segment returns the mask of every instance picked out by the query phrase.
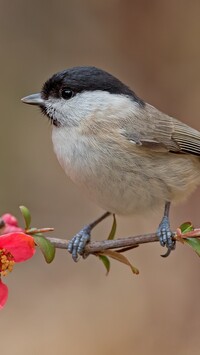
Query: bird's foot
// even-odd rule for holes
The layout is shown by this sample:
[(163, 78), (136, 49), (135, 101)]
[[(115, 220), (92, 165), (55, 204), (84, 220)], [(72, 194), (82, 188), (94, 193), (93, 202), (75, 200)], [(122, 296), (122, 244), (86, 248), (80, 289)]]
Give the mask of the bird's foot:
[(69, 241), (68, 248), (69, 253), (71, 253), (74, 261), (77, 262), (78, 260), (79, 255), (85, 258), (89, 255), (88, 254), (85, 250), (85, 248), (86, 244), (90, 241), (91, 233), (91, 232), (93, 229), (95, 227), (102, 221), (112, 214), (109, 212), (107, 212), (105, 213), (93, 222), (87, 225)]
[(174, 233), (171, 230), (168, 216), (164, 216), (157, 230), (157, 233), (156, 233), (159, 239), (161, 246), (166, 246), (168, 250), (167, 250), (166, 254), (160, 256), (164, 257), (168, 257), (171, 252), (171, 251), (175, 249), (176, 244), (175, 240), (173, 240)]
[(89, 226), (86, 226), (79, 232), (69, 241), (68, 248), (68, 252), (71, 254), (74, 261), (77, 262), (78, 260), (79, 255), (85, 258), (88, 256), (85, 252), (84, 250), (86, 245), (90, 240), (91, 234), (91, 225), (87, 225)]

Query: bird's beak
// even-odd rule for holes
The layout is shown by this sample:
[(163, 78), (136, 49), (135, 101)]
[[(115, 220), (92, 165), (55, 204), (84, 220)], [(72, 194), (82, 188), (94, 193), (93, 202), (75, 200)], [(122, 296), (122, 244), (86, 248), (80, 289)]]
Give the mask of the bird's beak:
[(22, 102), (28, 104), (32, 105), (36, 105), (40, 106), (44, 105), (44, 100), (42, 98), (40, 93), (35, 93), (37, 94), (33, 94), (25, 97), (21, 99)]

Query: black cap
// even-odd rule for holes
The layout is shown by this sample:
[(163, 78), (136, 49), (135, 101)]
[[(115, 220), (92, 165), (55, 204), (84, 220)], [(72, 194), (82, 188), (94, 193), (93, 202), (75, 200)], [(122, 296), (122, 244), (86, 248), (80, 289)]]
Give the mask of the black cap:
[(43, 86), (42, 90), (41, 95), (44, 100), (50, 96), (58, 99), (63, 88), (68, 88), (72, 90), (75, 94), (85, 91), (93, 91), (97, 90), (106, 91), (112, 94), (119, 94), (128, 96), (142, 106), (144, 106), (144, 102), (131, 90), (119, 80), (107, 72), (101, 69), (91, 66), (85, 66), (81, 67), (74, 67), (54, 74), (51, 78), (47, 80)]

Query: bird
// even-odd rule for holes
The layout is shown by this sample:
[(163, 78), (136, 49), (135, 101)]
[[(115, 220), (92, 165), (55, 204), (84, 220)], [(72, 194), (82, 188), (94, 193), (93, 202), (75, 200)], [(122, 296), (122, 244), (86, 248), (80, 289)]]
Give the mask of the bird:
[(44, 83), (40, 92), (22, 98), (23, 103), (38, 106), (44, 115), (48, 117), (52, 125), (52, 139), (54, 151), (60, 164), (69, 178), (94, 202), (106, 212), (95, 221), (87, 225), (70, 240), (68, 247), (74, 261), (78, 260), (79, 256), (86, 257), (85, 246), (90, 241), (92, 229), (111, 214), (123, 215), (145, 214), (164, 206), (164, 213), (162, 219), (157, 229), (156, 234), (161, 244), (168, 251), (162, 256), (168, 256), (175, 247), (174, 235), (170, 226), (169, 214), (171, 203), (176, 203), (188, 197), (200, 183), (200, 132), (159, 110), (138, 97), (128, 86), (111, 74), (102, 69), (91, 66), (78, 66), (61, 71), (53, 75)]

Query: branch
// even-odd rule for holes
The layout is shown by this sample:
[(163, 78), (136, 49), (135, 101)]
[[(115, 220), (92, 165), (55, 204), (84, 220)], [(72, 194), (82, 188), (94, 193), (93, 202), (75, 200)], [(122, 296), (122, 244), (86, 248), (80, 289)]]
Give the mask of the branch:
[[(88, 243), (85, 247), (85, 251), (87, 255), (92, 254), (103, 252), (109, 249), (118, 249), (119, 252), (121, 252), (137, 247), (141, 244), (156, 242), (160, 241), (155, 233), (149, 233), (149, 234), (127, 237), (109, 240), (97, 241), (92, 241)], [(176, 233), (175, 231), (173, 239), (182, 243), (187, 241), (189, 245), (190, 244), (187, 238), (191, 239), (192, 238), (200, 238), (200, 228), (194, 229), (190, 229), (186, 230), (182, 233), (181, 229), (177, 227)], [(67, 249), (69, 241), (67, 240), (55, 238), (47, 237), (48, 240), (57, 248), (63, 249)], [(198, 253), (200, 253), (200, 245), (198, 241), (199, 246), (193, 245), (194, 249), (198, 248)]]
[[(159, 238), (157, 237), (156, 233), (150, 233), (142, 235), (114, 239), (115, 234), (116, 230), (116, 222), (115, 215), (113, 215), (113, 221), (112, 228), (109, 235), (107, 239), (102, 241), (91, 241), (85, 246), (84, 251), (84, 255), (86, 256), (90, 254), (98, 255), (112, 253), (112, 257), (116, 256), (118, 251), (118, 254), (131, 249), (137, 247), (141, 244), (154, 242), (158, 242)], [(200, 257), (200, 240), (191, 240), (191, 238), (196, 238), (200, 237), (200, 228), (194, 229), (193, 225), (189, 222), (184, 222), (173, 234), (173, 240), (189, 244), (196, 252)], [(31, 217), (30, 212), (25, 206), (20, 206), (20, 209), (24, 218), (26, 227), (25, 232), (33, 236), (39, 234), (53, 230), (53, 228), (43, 228), (39, 229), (35, 228), (30, 228)], [(69, 244), (68, 240), (50, 237), (46, 237), (51, 243), (54, 247), (62, 249), (67, 249)], [(111, 213), (107, 212), (91, 224), (87, 226), (89, 226), (91, 230), (101, 221), (108, 217)], [(168, 249), (167, 253), (161, 256), (168, 256), (170, 252), (170, 249)], [(117, 249), (117, 251), (112, 251), (112, 249)], [(40, 244), (41, 240), (36, 243)], [(42, 236), (36, 236), (40, 238)], [(44, 244), (42, 247), (41, 248), (44, 248)], [(54, 250), (55, 255), (55, 249)]]
[[(85, 252), (88, 254), (93, 254), (97, 252), (104, 251), (109, 249), (126, 248), (133, 248), (141, 244), (153, 242), (159, 242), (158, 238), (155, 233), (150, 233), (152, 234), (141, 235), (128, 237), (120, 238), (114, 240), (92, 241), (87, 244), (85, 248)], [(45, 237), (57, 248), (63, 249), (67, 249), (69, 241), (67, 240), (49, 237)]]

